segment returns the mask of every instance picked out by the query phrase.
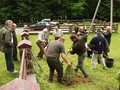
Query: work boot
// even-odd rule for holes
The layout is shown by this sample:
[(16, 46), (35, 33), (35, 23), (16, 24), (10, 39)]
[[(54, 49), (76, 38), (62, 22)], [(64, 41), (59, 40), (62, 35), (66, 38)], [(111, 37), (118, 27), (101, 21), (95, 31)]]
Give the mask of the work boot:
[(83, 83), (85, 83), (90, 81), (92, 80), (88, 77), (86, 77), (85, 79), (84, 77)]
[(74, 70), (77, 74), (78, 71), (78, 68), (74, 68)]
[(47, 79), (51, 82), (54, 80), (52, 79)]

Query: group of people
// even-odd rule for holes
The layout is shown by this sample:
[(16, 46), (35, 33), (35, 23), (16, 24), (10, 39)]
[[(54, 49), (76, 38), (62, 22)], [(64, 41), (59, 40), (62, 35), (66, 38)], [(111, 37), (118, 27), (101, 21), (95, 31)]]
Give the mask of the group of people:
[[(90, 68), (95, 69), (96, 67), (96, 59), (99, 59), (102, 65), (103, 69), (106, 69), (105, 60), (105, 58), (108, 58), (109, 47), (111, 39), (111, 34), (112, 34), (110, 30), (110, 26), (107, 26), (106, 31), (107, 32), (103, 32), (102, 28), (99, 28), (97, 31), (97, 35), (96, 35), (89, 41), (90, 47), (87, 46), (87, 38), (88, 36), (86, 30), (85, 31), (84, 27), (76, 28), (75, 26), (75, 34), (72, 34), (70, 37), (70, 38), (73, 43), (71, 49), (68, 49), (68, 52), (71, 54), (77, 54), (78, 56), (78, 63), (74, 69), (75, 71), (76, 72), (77, 72), (79, 68), (81, 70), (83, 74), (85, 79), (88, 81), (90, 80), (89, 75), (85, 69), (84, 64), (84, 60), (86, 56), (88, 51), (91, 50), (92, 52), (92, 57), (91, 59), (92, 67)], [(45, 45), (44, 46), (42, 50), (42, 55), (44, 54), (46, 56), (46, 60), (50, 70), (49, 79), (50, 81), (54, 81), (53, 80), (54, 71), (56, 70), (58, 74), (58, 78), (57, 80), (58, 82), (62, 82), (63, 71), (63, 67), (61, 62), (60, 61), (60, 56), (62, 57), (64, 61), (69, 65), (67, 66), (71, 66), (71, 64), (69, 60), (68, 62), (65, 52), (65, 48), (63, 44), (65, 40), (63, 37), (63, 34), (61, 29), (60, 29), (56, 26), (53, 32), (53, 34), (55, 38), (56, 39), (51, 41)], [(45, 33), (44, 31), (48, 31), (46, 30), (41, 31), (44, 33), (44, 37), (45, 35)], [(44, 38), (43, 39), (44, 43), (46, 42), (45, 37)], [(44, 53), (43, 51), (44, 49)], [(77, 29), (79, 30), (76, 30)], [(105, 56), (107, 57), (104, 57)]]
[[(102, 27), (97, 30), (97, 35), (94, 36), (86, 46), (87, 48), (87, 53), (89, 58), (91, 53), (92, 57), (92, 60), (91, 58), (92, 65), (92, 69), (95, 69), (96, 67), (96, 65), (94, 64), (96, 64), (95, 60), (97, 59), (99, 64), (100, 63), (103, 65), (103, 69), (107, 68), (106, 67), (105, 62), (105, 58), (106, 60), (109, 56), (108, 55), (109, 50), (110, 52), (109, 48), (111, 41), (112, 31), (111, 33), (111, 28), (112, 27), (108, 26), (107, 25), (106, 30), (104, 33), (104, 28)], [(80, 27), (80, 28), (76, 34), (79, 35), (78, 38), (81, 37), (85, 40), (87, 41), (87, 34), (85, 29), (83, 28), (85, 27)], [(82, 34), (78, 34), (81, 32), (82, 32)], [(76, 32), (76, 27), (75, 30)]]
[[(92, 51), (92, 56), (91, 61), (92, 65), (92, 69), (95, 69), (96, 67), (96, 59), (99, 59), (102, 65), (103, 69), (106, 69), (105, 60), (106, 59), (103, 59), (108, 57), (109, 48), (111, 39), (111, 35), (110, 26), (109, 26), (106, 28), (107, 32), (103, 32), (101, 28), (97, 30), (97, 35), (92, 38), (89, 43), (90, 45), (89, 47), (86, 45), (88, 36), (86, 31), (84, 27), (79, 27), (81, 28), (75, 26), (75, 34), (70, 35), (70, 39), (73, 43), (71, 49), (68, 49), (68, 52), (73, 55), (73, 54), (77, 54), (78, 58), (78, 62), (75, 68), (73, 69), (77, 72), (79, 68), (81, 70), (83, 74), (85, 79), (88, 81), (90, 80), (89, 75), (85, 69), (84, 64), (84, 60), (87, 54), (87, 51)], [(61, 29), (60, 30), (58, 26), (55, 26), (53, 33), (53, 35), (55, 38), (55, 40), (53, 40), (48, 43), (49, 35), (50, 31), (46, 28), (40, 32), (38, 34), (36, 41), (37, 46), (40, 48), (39, 52), (37, 56), (40, 59), (42, 59), (44, 54), (46, 56), (46, 60), (50, 70), (49, 79), (49, 81), (53, 81), (53, 79), (54, 71), (56, 70), (58, 74), (58, 78), (57, 81), (61, 83), (62, 82), (63, 70), (63, 66), (59, 59), (60, 57), (61, 56), (64, 61), (71, 67), (71, 63), (70, 62), (67, 58), (65, 52), (65, 48), (63, 44), (65, 41), (65, 39), (63, 37), (63, 33)], [(4, 27), (0, 29), (0, 51), (1, 51), (5, 54), (5, 58), (6, 62), (7, 71), (12, 72), (17, 72), (14, 68), (13, 60), (18, 60), (17, 55), (17, 50), (16, 48), (17, 44), (17, 40), (16, 36), (15, 29), (17, 26), (12, 20), (7, 20)], [(14, 56), (16, 57), (13, 57)]]
[[(44, 48), (48, 43), (49, 35), (50, 31), (46, 28), (45, 28), (41, 31), (43, 32), (39, 32), (36, 40), (36, 43), (39, 48), (40, 49), (38, 55), (36, 56), (40, 59), (44, 58), (43, 57), (44, 52)], [(55, 40), (60, 39), (58, 38), (63, 37), (63, 33), (61, 29), (58, 29), (60, 28), (56, 25), (54, 28), (53, 35)]]
[(56, 80), (60, 83), (62, 83), (63, 69), (63, 67), (62, 62), (61, 64), (59, 57), (60, 59), (60, 55), (62, 57), (64, 61), (69, 65), (67, 66), (71, 66), (71, 63), (67, 60), (65, 52), (65, 49), (63, 44), (65, 40), (63, 37), (63, 33), (61, 29), (60, 30), (58, 26), (55, 26), (54, 29), (53, 33), (54, 39), (55, 40), (51, 41), (48, 43), (49, 34), (46, 33), (50, 31), (47, 30), (47, 28), (45, 28), (41, 31), (43, 32), (39, 32), (36, 40), (36, 43), (40, 50), (37, 56), (39, 59), (42, 59), (44, 54), (46, 56), (46, 60), (49, 67), (50, 68), (49, 81), (53, 81), (53, 79), (54, 71), (56, 70), (58, 74), (58, 79)]
[(0, 29), (0, 51), (4, 53), (6, 62), (7, 71), (14, 73), (17, 73), (19, 71), (15, 70), (13, 61), (18, 61), (17, 54), (17, 42), (18, 44), (16, 35), (15, 30), (17, 26), (12, 20), (6, 20), (5, 25), (5, 26)]

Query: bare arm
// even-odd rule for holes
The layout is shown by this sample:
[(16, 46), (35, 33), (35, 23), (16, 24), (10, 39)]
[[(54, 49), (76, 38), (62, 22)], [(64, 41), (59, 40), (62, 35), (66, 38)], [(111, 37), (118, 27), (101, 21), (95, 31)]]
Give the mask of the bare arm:
[(44, 54), (46, 57), (47, 46), (44, 48)]
[(71, 64), (67, 59), (65, 54), (63, 53), (61, 53), (61, 56), (63, 59), (68, 65), (69, 66), (71, 66)]

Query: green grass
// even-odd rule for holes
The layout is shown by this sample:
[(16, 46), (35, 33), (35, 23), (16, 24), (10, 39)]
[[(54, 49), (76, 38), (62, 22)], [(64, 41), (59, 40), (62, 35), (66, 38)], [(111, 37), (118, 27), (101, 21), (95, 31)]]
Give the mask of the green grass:
[[(120, 45), (120, 38), (119, 40), (120, 35), (119, 32), (117, 33), (113, 33), (111, 43), (110, 49), (109, 56), (110, 57), (114, 59), (114, 66), (111, 68), (107, 68), (107, 70), (103, 70), (101, 65), (99, 64), (97, 64), (97, 66), (96, 70), (92, 70), (90, 69), (91, 65), (91, 61), (89, 57), (88, 59), (86, 56), (84, 64), (87, 71), (91, 79), (91, 82), (85, 83), (79, 83), (69, 86), (65, 86), (58, 83), (57, 84), (56, 77), (53, 83), (49, 83), (48, 81), (49, 69), (45, 59), (45, 55), (41, 61), (39, 59), (38, 61), (41, 66), (44, 72), (40, 71), (40, 69), (35, 62), (34, 64), (35, 72), (37, 79), (37, 81), (40, 85), (41, 90), (118, 90), (119, 84), (116, 78), (117, 78), (116, 74), (120, 69), (120, 49), (119, 51)], [(1, 86), (9, 82), (15, 78), (18, 78), (19, 74), (10, 73), (6, 71), (6, 66), (4, 56), (4, 54), (0, 52), (0, 69), (1, 67), (0, 74), (0, 86)], [(30, 40), (32, 43), (32, 51), (35, 57), (36, 57), (38, 52), (39, 52), (39, 48), (37, 46), (35, 42), (37, 35), (32, 35), (31, 37), (30, 35)], [(69, 38), (70, 34), (65, 34), (64, 37), (66, 40), (64, 44), (65, 46), (66, 51), (67, 53), (67, 49), (70, 48), (70, 47), (72, 43), (70, 39)], [(72, 55), (68, 54), (67, 57), (70, 62), (73, 62), (72, 66), (75, 67), (77, 63), (77, 55)], [(15, 61), (14, 63), (15, 65), (15, 69), (19, 70), (20, 66), (20, 62)], [(90, 40), (95, 34), (89, 34), (88, 41), (89, 42)], [(65, 69), (67, 66), (68, 65), (64, 62), (63, 64), (64, 70), (65, 72)], [(79, 69), (78, 73), (81, 77), (83, 75)], [(53, 36), (51, 35), (50, 34), (50, 39), (53, 40)], [(18, 35), (18, 40), (21, 41), (21, 37), (19, 36)], [(19, 53), (18, 55), (19, 58)], [(19, 50), (17, 51), (19, 52)], [(62, 62), (62, 59), (61, 60)]]

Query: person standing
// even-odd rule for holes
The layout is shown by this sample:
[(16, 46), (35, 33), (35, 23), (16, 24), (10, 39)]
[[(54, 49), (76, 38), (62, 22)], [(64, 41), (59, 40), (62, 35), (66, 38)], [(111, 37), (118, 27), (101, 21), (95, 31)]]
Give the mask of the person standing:
[(15, 23), (13, 23), (12, 28), (13, 40), (13, 46), (14, 44), (13, 49), (13, 59), (14, 61), (18, 61), (17, 54), (17, 45), (18, 43), (16, 34), (15, 30), (17, 26)]
[(79, 31), (78, 31), (77, 35), (79, 39), (83, 39), (86, 43), (87, 41), (87, 34), (84, 30), (84, 27), (80, 27)]
[(63, 39), (65, 38), (59, 38), (58, 40), (54, 40), (49, 43), (48, 46), (45, 47), (44, 52), (46, 56), (46, 60), (50, 70), (49, 79), (49, 81), (53, 81), (54, 70), (55, 71), (56, 69), (58, 76), (57, 81), (61, 83), (62, 83), (63, 70), (63, 66), (59, 59), (60, 58), (60, 54), (61, 56), (66, 63), (70, 66), (71, 66), (71, 64), (67, 59), (65, 53), (64, 45), (63, 44), (65, 40)]
[(39, 32), (38, 35), (36, 42), (36, 43), (40, 50), (37, 56), (40, 60), (41, 58), (42, 60), (44, 52), (44, 48), (46, 45), (46, 43), (45, 36), (48, 30), (46, 28), (41, 31), (43, 32)]
[(55, 37), (55, 41), (56, 40), (63, 36), (63, 34), (62, 30), (57, 27), (59, 26), (55, 26), (55, 28), (53, 32), (53, 36)]
[(13, 21), (11, 20), (6, 20), (5, 25), (1, 30), (1, 39), (2, 37), (1, 43), (2, 43), (0, 47), (1, 47), (1, 51), (4, 53), (6, 62), (7, 71), (15, 73), (18, 72), (14, 69), (13, 58), (13, 45), (14, 47), (13, 42), (13, 36), (11, 32), (12, 27), (13, 23)]
[(89, 48), (87, 43), (87, 39), (88, 35), (87, 34), (85, 30), (84, 32), (84, 27), (80, 27), (80, 29), (77, 34), (79, 39), (83, 39), (85, 41), (85, 45), (87, 49), (87, 54), (90, 58), (90, 54), (92, 53), (92, 49)]
[(107, 26), (106, 31), (107, 32), (102, 32), (103, 35), (107, 41), (110, 47), (112, 33), (111, 33), (110, 29), (112, 28), (109, 26)]
[(92, 38), (90, 42), (90, 45), (94, 46), (93, 47), (93, 52), (91, 60), (92, 64), (92, 69), (95, 69), (96, 67), (96, 61), (94, 60), (99, 59), (101, 64), (102, 64), (103, 69), (107, 68), (106, 67), (105, 61), (103, 57), (103, 54), (105, 49), (106, 41), (104, 37), (102, 37), (101, 33), (102, 33), (100, 29), (97, 30), (97, 35)]
[(70, 52), (70, 54), (77, 54), (78, 56), (78, 63), (75, 69), (76, 73), (78, 70), (79, 69), (80, 69), (84, 75), (84, 78), (89, 81), (89, 76), (84, 67), (84, 60), (86, 56), (86, 52), (85, 41), (82, 39), (78, 39), (78, 37), (77, 36), (73, 34), (73, 35), (70, 36), (71, 41), (73, 42), (72, 46), (72, 50), (69, 49), (68, 52)]
[(78, 23), (79, 22), (76, 22), (76, 24), (74, 28), (74, 29), (76, 36), (79, 30)]
[(49, 38), (50, 30), (49, 31), (46, 27), (45, 29), (47, 29), (47, 33), (46, 33), (44, 38), (46, 41), (45, 43), (47, 46)]
[(106, 40), (106, 46), (103, 56), (106, 60), (108, 57), (108, 52), (110, 51), (109, 48), (111, 41), (112, 32), (110, 31), (111, 27), (109, 26), (106, 27), (106, 32), (102, 32), (103, 35)]
[(85, 30), (86, 26), (85, 25), (85, 29), (83, 26), (81, 26), (78, 31), (77, 35), (79, 36), (80, 34), (85, 35), (83, 34), (87, 34), (86, 29)]

